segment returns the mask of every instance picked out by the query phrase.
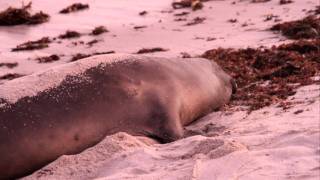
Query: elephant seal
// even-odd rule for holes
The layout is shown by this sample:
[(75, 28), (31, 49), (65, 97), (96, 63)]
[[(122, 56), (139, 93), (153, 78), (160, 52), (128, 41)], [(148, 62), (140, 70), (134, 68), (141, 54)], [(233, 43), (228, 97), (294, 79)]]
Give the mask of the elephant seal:
[(198, 118), (223, 105), (229, 100), (232, 93), (232, 79), (217, 64), (201, 58), (178, 59), (161, 58), (122, 54), (94, 56), (7, 82), (0, 86), (0, 179), (21, 177), (29, 174), (53, 161), (62, 155), (76, 154), (100, 142), (105, 136), (121, 131), (134, 135), (153, 137), (164, 142), (170, 142), (183, 137), (183, 126), (189, 124)]

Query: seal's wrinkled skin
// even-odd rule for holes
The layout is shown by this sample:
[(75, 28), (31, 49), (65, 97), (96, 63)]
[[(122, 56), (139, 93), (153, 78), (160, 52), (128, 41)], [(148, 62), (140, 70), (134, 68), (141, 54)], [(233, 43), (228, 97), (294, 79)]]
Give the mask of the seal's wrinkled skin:
[[(222, 106), (229, 100), (232, 93), (233, 87), (231, 78), (214, 63), (207, 60), (198, 58), (182, 59), (172, 59), (127, 55), (103, 55), (88, 58), (53, 69), (7, 82), (0, 86), (0, 179), (20, 177), (31, 173), (56, 159), (61, 155), (76, 154), (98, 143), (107, 135), (122, 131), (135, 135), (152, 137), (163, 142), (170, 142), (183, 137), (183, 126), (188, 124), (200, 117)], [(14, 99), (5, 93), (13, 90), (16, 91)], [(65, 73), (77, 68), (82, 70), (75, 73)], [(44, 82), (50, 82), (51, 78), (55, 84), (51, 86)], [(57, 80), (58, 75), (65, 74), (61, 80)], [(19, 88), (18, 84), (29, 84)]]

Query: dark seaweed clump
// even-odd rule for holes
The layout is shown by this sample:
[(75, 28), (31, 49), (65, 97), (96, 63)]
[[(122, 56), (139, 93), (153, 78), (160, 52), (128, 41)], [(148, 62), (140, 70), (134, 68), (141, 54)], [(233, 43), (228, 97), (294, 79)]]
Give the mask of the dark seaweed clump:
[(140, 12), (139, 13), (140, 16), (144, 16), (149, 13), (146, 11), (142, 11)]
[(15, 67), (18, 66), (18, 63), (16, 62), (12, 63), (0, 63), (0, 67), (5, 67), (10, 68), (10, 69)]
[(179, 1), (175, 1), (171, 4), (173, 8), (173, 9), (177, 9), (190, 8), (194, 11), (202, 9), (204, 7), (203, 2), (211, 1), (209, 0), (181, 0)]
[(0, 13), (0, 26), (11, 26), (25, 24), (30, 24), (28, 25), (36, 24), (40, 24), (48, 21), (50, 16), (47, 14), (41, 11), (36, 13), (32, 15), (29, 11), (31, 7), (31, 3), (29, 3), (29, 4), (20, 8), (16, 8), (10, 7)]
[(241, 49), (237, 50), (233, 49), (225, 49), (221, 48), (209, 50), (201, 56), (215, 61), (235, 79), (238, 85), (238, 89), (229, 105), (237, 105), (248, 106), (250, 111), (259, 109), (272, 104), (278, 103), (284, 108), (286, 108), (285, 100), (290, 96), (296, 94), (296, 88), (305, 85), (315, 84), (320, 84), (320, 81), (312, 78), (316, 76), (320, 76), (320, 39), (315, 39), (310, 41), (304, 40), (300, 40), (296, 42), (268, 48), (263, 47), (255, 49), (251, 48)]
[(54, 54), (53, 55), (40, 57), (36, 58), (36, 60), (40, 63), (48, 63), (60, 60), (60, 57), (58, 55)]
[(270, 0), (253, 0), (250, 2), (255, 3), (262, 3), (272, 1)]
[(59, 35), (58, 38), (63, 39), (77, 38), (81, 36), (81, 34), (80, 33), (76, 31), (71, 31), (69, 30), (67, 31), (63, 34)]
[(103, 33), (109, 32), (105, 26), (97, 26), (99, 27), (95, 27), (90, 34), (91, 35), (99, 35)]
[(304, 39), (319, 38), (320, 36), (320, 17), (315, 16), (311, 15), (312, 16), (308, 16), (301, 20), (292, 21), (288, 22), (280, 23), (275, 25), (270, 29), (273, 31), (279, 31), (285, 36), (291, 39)]
[(281, 5), (292, 3), (294, 2), (291, 0), (280, 0), (279, 3)]
[(160, 47), (156, 47), (154, 48), (145, 48), (141, 49), (136, 53), (139, 54), (151, 53), (158, 52), (162, 52), (167, 51), (169, 50)]
[(90, 57), (96, 55), (111, 54), (115, 53), (115, 51), (107, 51), (105, 52), (97, 52), (90, 54), (76, 53), (78, 54), (73, 55), (70, 61), (71, 62), (72, 62), (85, 58)]
[(89, 5), (87, 4), (77, 3), (75, 3), (61, 10), (59, 13), (63, 14), (67, 14), (73, 12), (84, 10), (89, 8)]
[(49, 47), (49, 45), (47, 44), (51, 43), (51, 39), (50, 41), (49, 37), (44, 37), (40, 39), (35, 41), (29, 41), (16, 46), (16, 47), (11, 50), (14, 51), (19, 51), (32, 50), (41, 49)]
[(314, 10), (315, 15), (319, 15), (320, 13), (320, 4), (318, 7), (317, 5), (315, 10), (315, 12)]
[(191, 21), (184, 25), (187, 26), (191, 26), (203, 23), (206, 19), (205, 17), (197, 17), (195, 18)]
[(25, 76), (20, 74), (14, 73), (8, 73), (10, 74), (6, 74), (2, 76), (0, 76), (0, 80), (10, 80), (18, 78), (23, 76)]

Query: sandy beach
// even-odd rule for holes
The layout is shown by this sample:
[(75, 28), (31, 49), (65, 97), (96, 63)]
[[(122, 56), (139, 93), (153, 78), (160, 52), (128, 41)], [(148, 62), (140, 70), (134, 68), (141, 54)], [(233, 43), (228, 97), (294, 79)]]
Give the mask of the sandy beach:
[[(257, 179), (320, 179), (320, 95), (319, 74), (315, 74), (313, 82), (304, 85), (294, 86), (295, 93), (280, 100), (276, 98), (270, 104), (251, 109), (242, 104), (232, 103), (218, 111), (210, 113), (186, 127), (186, 131), (194, 135), (171, 143), (161, 144), (152, 139), (132, 136), (124, 132), (105, 137), (103, 141), (79, 154), (62, 156), (55, 161), (30, 175), (21, 179), (29, 180), (38, 179), (95, 179), (99, 180), (140, 179), (196, 180)], [(0, 26), (0, 63), (17, 64), (12, 67), (6, 66), (0, 67), (0, 77), (10, 74), (25, 76), (70, 62), (76, 56), (90, 55), (106, 52), (135, 54), (144, 48), (160, 48), (161, 51), (147, 54), (156, 57), (195, 57), (203, 55), (208, 50), (219, 48), (258, 48), (262, 46), (269, 48), (283, 44), (291, 43), (295, 41), (269, 29), (275, 24), (304, 18), (319, 5), (319, 0), (296, 0), (291, 3), (280, 5), (278, 0), (256, 3), (249, 0), (230, 1), (226, 0), (213, 0), (203, 3), (204, 8), (193, 12), (191, 8), (173, 9), (171, 5), (172, 0), (151, 1), (145, 0), (130, 1), (122, 0), (107, 2), (91, 0), (81, 1), (90, 5), (89, 9), (67, 14), (59, 14), (60, 10), (69, 5), (70, 1), (62, 0), (58, 3), (53, 1), (32, 0), (32, 12), (43, 11), (50, 15), (50, 21), (39, 25)], [(12, 51), (12, 49), (25, 42), (38, 40), (47, 36), (51, 40), (47, 47), (30, 51)], [(10, 6), (21, 7), (21, 1), (2, 0), (0, 4), (0, 12)], [(69, 39), (59, 39), (59, 35), (64, 34), (67, 30), (78, 31), (82, 36)], [(108, 32), (95, 36), (89, 34), (97, 26), (105, 26)], [(57, 55), (57, 60), (41, 64), (38, 58)], [(3, 77), (0, 81), (0, 87), (11, 79)], [(268, 84), (271, 80), (261, 80), (258, 85)], [(319, 53), (320, 47), (316, 45), (315, 53)], [(319, 63), (316, 56), (314, 63)]]

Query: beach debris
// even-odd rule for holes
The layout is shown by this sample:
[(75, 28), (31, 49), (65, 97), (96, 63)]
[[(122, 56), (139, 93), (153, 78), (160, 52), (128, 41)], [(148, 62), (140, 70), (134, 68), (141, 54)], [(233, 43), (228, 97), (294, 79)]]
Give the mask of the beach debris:
[(77, 61), (77, 60), (85, 58), (92, 56), (88, 54), (78, 53), (74, 55), (73, 55), (70, 61), (71, 62)]
[(75, 41), (71, 43), (75, 46), (79, 45), (83, 45), (84, 43), (84, 41)]
[(295, 110), (294, 114), (299, 114), (303, 112), (304, 110), (301, 109), (296, 111)]
[(320, 75), (320, 39), (314, 39), (312, 40), (300, 40), (289, 44), (285, 44), (271, 47), (271, 48), (262, 47), (255, 49), (251, 48), (241, 49), (225, 49), (221, 48), (209, 50), (202, 55), (202, 57), (215, 61), (236, 80), (238, 87), (236, 94), (234, 94), (230, 103), (230, 106), (244, 106), (248, 107), (250, 112), (270, 105), (279, 103), (279, 106), (285, 109), (288, 103), (283, 103), (288, 97), (294, 95), (297, 87), (313, 84), (320, 84), (320, 80), (312, 78)]
[(176, 21), (178, 22), (181, 21), (187, 21), (187, 18), (177, 18), (173, 20)]
[(109, 32), (105, 26), (98, 26), (94, 28), (90, 34), (91, 35), (99, 35), (104, 33)]
[(301, 39), (305, 38), (306, 39), (315, 38), (319, 38), (320, 36), (320, 17), (319, 17), (311, 15), (300, 20), (292, 21), (281, 23), (279, 23), (271, 27), (270, 30), (275, 31), (280, 31), (282, 34), (290, 39)]
[(192, 1), (190, 0), (182, 0), (180, 1), (171, 2), (173, 3), (171, 4), (174, 10), (175, 9), (190, 8), (191, 7)]
[(314, 10), (315, 15), (319, 15), (320, 13), (320, 5), (315, 7), (317, 8)]
[(186, 26), (190, 26), (199, 24), (203, 23), (206, 19), (205, 17), (197, 17), (195, 18), (191, 21), (184, 25)]
[(89, 5), (87, 4), (77, 3), (75, 3), (61, 10), (59, 13), (63, 14), (67, 14), (73, 12), (75, 12), (87, 9), (89, 8)]
[(86, 43), (86, 45), (90, 46), (90, 47), (99, 42), (99, 40), (95, 39), (93, 40), (92, 40)]
[(159, 47), (156, 47), (152, 48), (143, 48), (139, 50), (136, 54), (142, 54), (149, 53), (160, 52), (164, 52), (169, 50), (167, 49), (166, 49)]
[(48, 63), (60, 60), (60, 57), (58, 55), (54, 54), (53, 55), (40, 57), (36, 58), (36, 60), (40, 63)]
[(270, 0), (253, 0), (250, 2), (255, 3), (262, 3), (272, 1)]
[(279, 3), (281, 5), (292, 3), (294, 2), (291, 0), (280, 0)]
[(193, 11), (195, 11), (203, 8), (203, 2), (206, 2), (210, 0), (181, 0), (179, 1), (174, 1), (172, 4), (173, 9), (191, 8), (192, 8)]
[(79, 32), (75, 31), (73, 31), (67, 30), (65, 33), (58, 36), (59, 39), (64, 39), (77, 38), (81, 36), (81, 34)]
[(182, 52), (180, 53), (182, 58), (191, 58), (191, 55), (189, 53), (185, 52)]
[(238, 20), (234, 18), (235, 19), (229, 19), (228, 22), (233, 23), (239, 22), (238, 21)]
[(136, 30), (147, 28), (147, 26), (143, 25), (141, 26), (134, 26), (133, 28)]
[(7, 74), (6, 74), (2, 76), (0, 76), (0, 80), (12, 80), (23, 76), (25, 75), (14, 73), (9, 73)]
[(142, 11), (140, 12), (139, 13), (140, 16), (144, 16), (149, 13), (146, 11)]
[(203, 8), (203, 3), (199, 0), (192, 0), (191, 7), (193, 11), (199, 10)]
[(71, 62), (77, 61), (77, 60), (85, 58), (96, 55), (111, 54), (115, 53), (115, 51), (106, 51), (104, 52), (97, 52), (90, 54), (76, 53), (78, 54), (73, 55), (70, 61)]
[(246, 22), (245, 22), (241, 24), (241, 27), (247, 27), (249, 24)]
[(31, 25), (36, 24), (40, 24), (48, 21), (50, 16), (47, 14), (41, 11), (34, 14), (33, 15), (29, 12), (31, 8), (31, 4), (33, 4), (31, 2), (26, 5), (22, 5), (22, 7), (20, 8), (16, 8), (10, 7), (0, 13), (0, 26), (10, 26), (26, 24)]
[(16, 47), (11, 49), (11, 51), (19, 51), (32, 50), (41, 49), (49, 47), (49, 45), (47, 44), (51, 43), (51, 39), (50, 41), (49, 37), (44, 37), (40, 39), (35, 41), (29, 41), (16, 46)]
[(269, 21), (275, 19), (275, 21), (280, 17), (278, 15), (268, 14), (266, 15), (265, 16), (264, 22)]
[(90, 47), (99, 42), (99, 40), (95, 39), (93, 40), (92, 40), (86, 43), (86, 45), (90, 46)]
[(15, 62), (13, 63), (0, 63), (0, 67), (6, 67), (11, 69), (19, 65), (17, 64), (19, 63)]
[(319, 5), (315, 7), (316, 8), (312, 10), (308, 10), (307, 13), (308, 14), (319, 15), (320, 13), (320, 5)]
[(213, 41), (217, 39), (218, 38), (212, 37), (208, 37), (207, 36), (206, 41)]
[(174, 14), (174, 16), (184, 16), (189, 14), (191, 13), (185, 11), (183, 12)]

